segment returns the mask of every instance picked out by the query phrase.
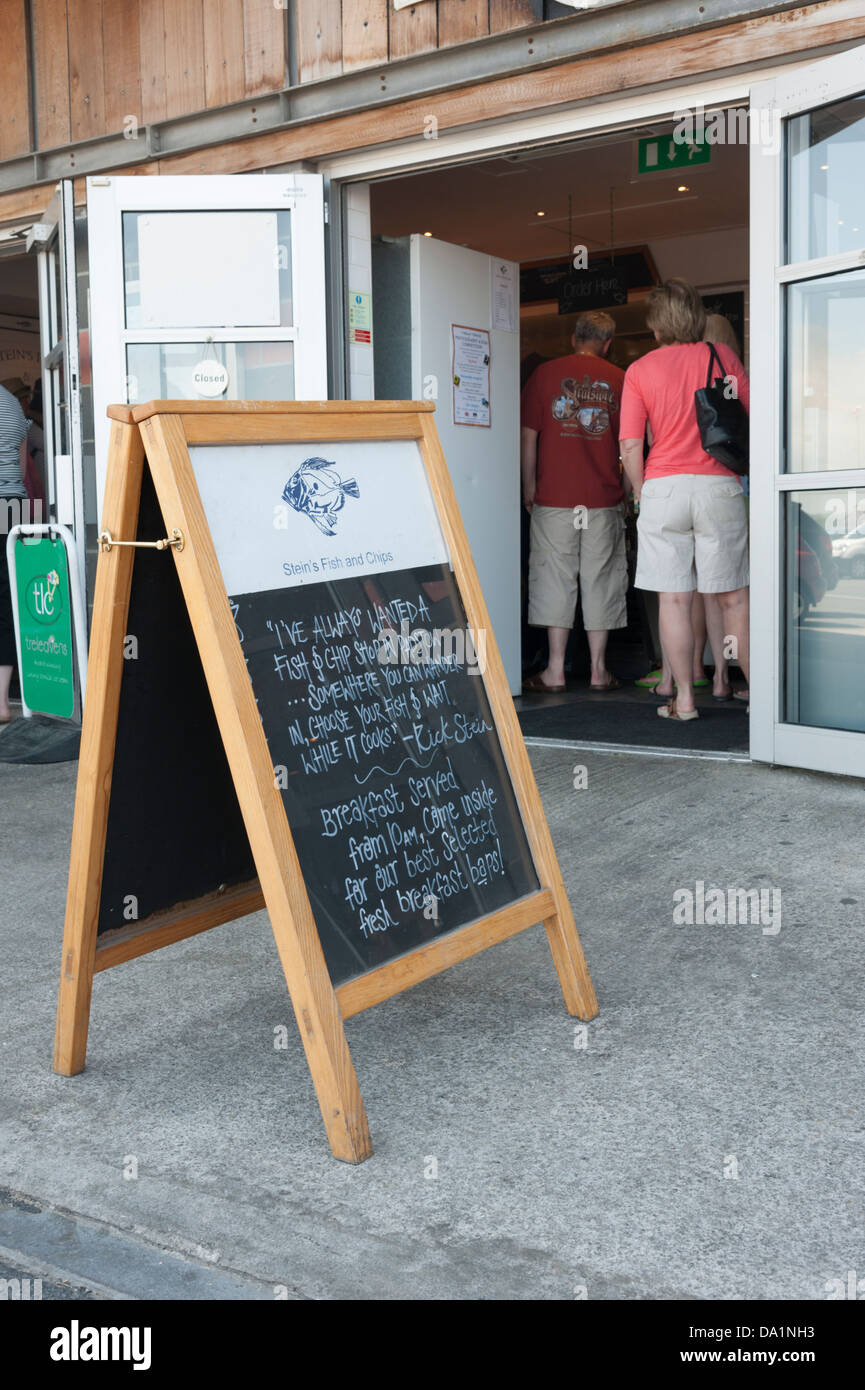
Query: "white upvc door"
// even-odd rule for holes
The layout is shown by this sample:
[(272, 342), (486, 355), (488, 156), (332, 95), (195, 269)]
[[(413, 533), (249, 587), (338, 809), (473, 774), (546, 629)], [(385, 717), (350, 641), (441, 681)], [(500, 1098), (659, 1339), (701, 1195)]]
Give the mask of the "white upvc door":
[(318, 174), (92, 177), (87, 180), (93, 378), (97, 484), (101, 514), (108, 432), (105, 408), (112, 403), (141, 403), (153, 399), (269, 400), (326, 399), (327, 393), (323, 180)]
[[(446, 386), (439, 394), (435, 418), (511, 693), (521, 693), (520, 579), (518, 559), (520, 551), (519, 358), (518, 265), (457, 245), (415, 234), (410, 238), (412, 395), (420, 400), (431, 377)], [(486, 425), (476, 426), (457, 422), (453, 385), (459, 326), (486, 333), (490, 411)], [(496, 321), (496, 294), (506, 294), (511, 318), (506, 328)], [(504, 291), (494, 277), (496, 271), (506, 277)]]
[(860, 47), (755, 87), (752, 92), (751, 215), (751, 485), (752, 615), (751, 638), (751, 755), (758, 760), (865, 777), (865, 48)]

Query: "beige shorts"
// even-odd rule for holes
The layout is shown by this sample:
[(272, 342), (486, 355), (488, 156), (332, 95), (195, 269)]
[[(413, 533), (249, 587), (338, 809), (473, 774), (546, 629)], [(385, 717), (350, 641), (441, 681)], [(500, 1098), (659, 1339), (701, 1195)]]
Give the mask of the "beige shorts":
[(686, 592), (721, 593), (747, 587), (749, 578), (747, 511), (741, 485), (736, 478), (697, 474), (679, 474), (652, 479), (643, 485), (638, 520), (638, 548), (635, 587), (658, 592)]
[(532, 626), (573, 628), (578, 595), (581, 586), (583, 619), (586, 630), (610, 630), (626, 627), (627, 570), (623, 505), (599, 509), (534, 507), (531, 514), (528, 621)]

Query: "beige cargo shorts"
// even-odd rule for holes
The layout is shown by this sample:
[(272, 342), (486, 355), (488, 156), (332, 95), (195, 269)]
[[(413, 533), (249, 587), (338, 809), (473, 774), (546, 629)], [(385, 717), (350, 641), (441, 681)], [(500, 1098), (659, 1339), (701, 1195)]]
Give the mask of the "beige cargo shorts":
[(573, 628), (578, 595), (581, 591), (583, 621), (587, 630), (611, 630), (625, 627), (627, 623), (626, 596), (628, 579), (625, 545), (625, 529), (623, 504), (610, 508), (590, 509), (535, 506), (531, 512), (528, 620), (534, 626)]
[(736, 478), (699, 474), (679, 474), (653, 479), (643, 484), (638, 521), (638, 545), (635, 587), (658, 592), (684, 592), (721, 593), (745, 587), (749, 584), (748, 529), (745, 501), (741, 484)]

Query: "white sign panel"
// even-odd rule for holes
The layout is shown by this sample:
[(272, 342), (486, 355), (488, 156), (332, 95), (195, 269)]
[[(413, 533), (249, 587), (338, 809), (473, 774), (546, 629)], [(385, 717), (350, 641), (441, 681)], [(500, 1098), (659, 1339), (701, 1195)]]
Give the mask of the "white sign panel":
[(420, 453), (415, 441), (344, 441), (335, 443), (195, 446), (189, 452), (228, 595), (232, 596), (450, 562)]
[(452, 324), (453, 351), (452, 355), (453, 399), (453, 418), (455, 424), (491, 427), (490, 391), (490, 331)]
[(278, 327), (280, 322), (278, 229), (276, 213), (268, 211), (233, 211), (225, 212), (152, 212), (138, 216), (139, 265), (141, 326), (146, 328), (229, 327)]
[(490, 264), (491, 272), (491, 313), (493, 330), (512, 332), (516, 330), (515, 294), (516, 286), (515, 263), (491, 258)]

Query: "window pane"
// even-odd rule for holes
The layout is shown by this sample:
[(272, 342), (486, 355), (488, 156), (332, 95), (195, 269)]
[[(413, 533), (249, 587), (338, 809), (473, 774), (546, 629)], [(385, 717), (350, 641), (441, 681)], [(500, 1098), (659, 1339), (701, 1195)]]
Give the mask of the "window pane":
[(865, 593), (865, 489), (795, 492), (786, 498), (786, 643), (785, 722), (824, 728), (865, 732)]
[(787, 417), (787, 472), (865, 468), (865, 276), (860, 270), (792, 285), (788, 288)]
[[(132, 403), (157, 399), (294, 400), (294, 342), (236, 343), (200, 343), (130, 344), (127, 348), (127, 402)], [(197, 391), (194, 370), (207, 361), (222, 364), (228, 371), (228, 387), (217, 396)]]
[(807, 260), (863, 248), (865, 241), (865, 95), (858, 95), (791, 119), (788, 123), (788, 262)]
[(123, 229), (126, 324), (127, 328), (288, 327), (293, 325), (291, 265), (291, 212), (277, 211), (124, 212)]

